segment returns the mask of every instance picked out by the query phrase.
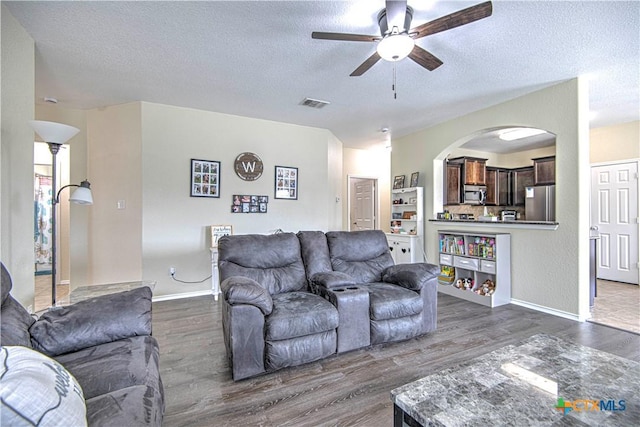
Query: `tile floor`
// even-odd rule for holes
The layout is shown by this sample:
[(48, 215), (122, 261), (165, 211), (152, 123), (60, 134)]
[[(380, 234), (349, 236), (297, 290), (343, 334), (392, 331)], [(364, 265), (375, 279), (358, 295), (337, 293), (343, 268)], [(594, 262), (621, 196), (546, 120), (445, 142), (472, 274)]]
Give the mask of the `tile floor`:
[(602, 280), (598, 280), (597, 289), (597, 296), (591, 312), (592, 316), (588, 321), (613, 327), (640, 334), (640, 286), (617, 282)]

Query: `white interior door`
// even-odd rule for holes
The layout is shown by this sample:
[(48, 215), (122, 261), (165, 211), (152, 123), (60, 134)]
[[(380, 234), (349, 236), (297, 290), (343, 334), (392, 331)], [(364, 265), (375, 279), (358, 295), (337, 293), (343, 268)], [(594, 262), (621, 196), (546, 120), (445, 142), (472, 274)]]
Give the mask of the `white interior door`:
[(597, 278), (628, 283), (638, 284), (638, 263), (639, 259), (638, 220), (638, 164), (633, 162), (596, 166), (591, 167), (591, 229), (600, 235), (597, 258)]
[(371, 179), (354, 179), (352, 182), (352, 204), (351, 202), (352, 211), (350, 215), (350, 230), (373, 230), (375, 227), (375, 180)]

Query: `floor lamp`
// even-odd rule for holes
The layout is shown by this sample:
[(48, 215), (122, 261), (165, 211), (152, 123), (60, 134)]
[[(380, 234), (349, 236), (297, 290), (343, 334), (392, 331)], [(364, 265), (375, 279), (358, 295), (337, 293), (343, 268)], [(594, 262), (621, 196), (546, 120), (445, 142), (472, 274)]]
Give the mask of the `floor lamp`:
[(86, 180), (79, 185), (72, 184), (64, 186), (57, 191), (57, 163), (56, 156), (61, 146), (69, 140), (79, 132), (77, 128), (64, 124), (46, 121), (34, 121), (29, 122), (30, 125), (39, 136), (48, 144), (52, 157), (52, 202), (51, 207), (52, 243), (52, 265), (51, 269), (52, 275), (52, 307), (56, 306), (56, 229), (56, 206), (59, 202), (60, 192), (67, 187), (78, 187), (72, 194), (69, 200), (74, 203), (88, 205), (93, 203), (90, 187), (90, 183)]

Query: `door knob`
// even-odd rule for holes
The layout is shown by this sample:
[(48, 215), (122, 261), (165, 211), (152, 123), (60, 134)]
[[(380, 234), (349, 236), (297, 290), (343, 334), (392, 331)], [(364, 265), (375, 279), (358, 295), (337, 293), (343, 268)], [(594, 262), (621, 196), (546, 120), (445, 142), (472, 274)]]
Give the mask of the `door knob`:
[(592, 226), (591, 225), (590, 230), (596, 231), (599, 230), (599, 227), (597, 226)]

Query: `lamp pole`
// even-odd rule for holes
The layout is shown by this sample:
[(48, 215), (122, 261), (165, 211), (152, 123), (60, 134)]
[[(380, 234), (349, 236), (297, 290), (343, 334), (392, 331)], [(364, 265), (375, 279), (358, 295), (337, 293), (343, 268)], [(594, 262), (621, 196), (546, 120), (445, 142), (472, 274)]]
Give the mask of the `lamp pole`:
[(51, 197), (52, 201), (51, 206), (52, 243), (53, 241), (52, 250), (52, 255), (51, 260), (52, 264), (51, 268), (52, 276), (52, 306), (56, 307), (56, 265), (57, 259), (56, 255), (57, 251), (56, 244), (57, 246), (56, 229), (56, 217), (57, 193), (57, 154), (62, 144), (48, 142), (48, 144), (52, 157), (52, 192)]
[[(58, 203), (57, 188), (57, 154), (61, 146), (77, 134), (80, 130), (71, 126), (54, 122), (36, 120), (32, 120), (28, 123), (38, 135), (48, 144), (52, 157), (52, 201), (51, 205), (52, 245), (51, 269), (52, 275), (52, 306), (56, 306), (56, 252), (57, 254), (56, 246), (57, 242), (56, 235), (56, 204)], [(91, 204), (87, 200), (85, 204)], [(91, 197), (89, 192), (89, 198)]]

